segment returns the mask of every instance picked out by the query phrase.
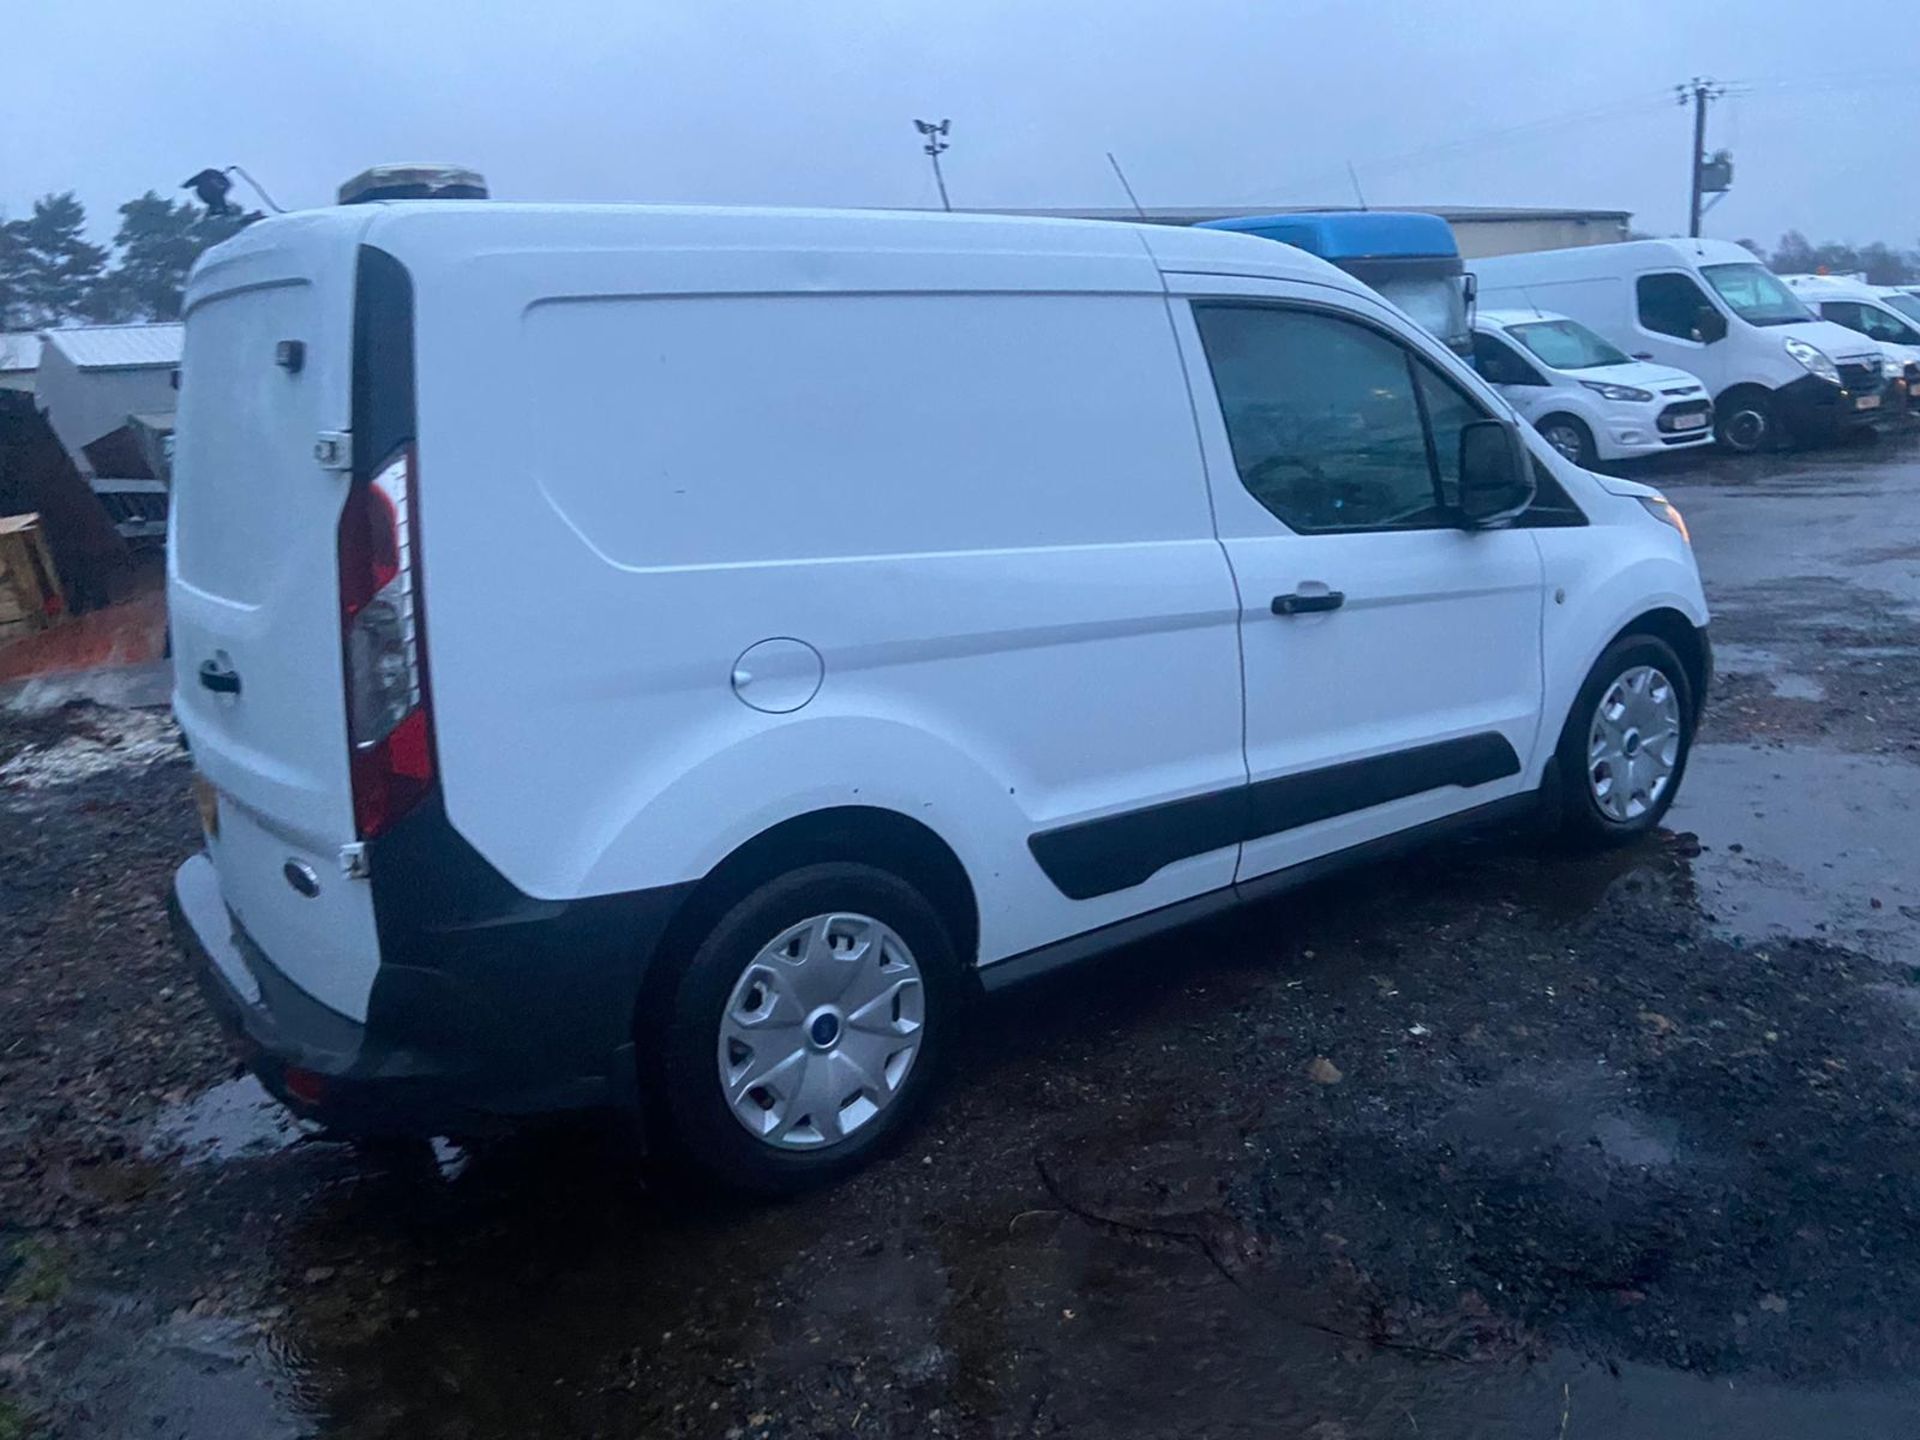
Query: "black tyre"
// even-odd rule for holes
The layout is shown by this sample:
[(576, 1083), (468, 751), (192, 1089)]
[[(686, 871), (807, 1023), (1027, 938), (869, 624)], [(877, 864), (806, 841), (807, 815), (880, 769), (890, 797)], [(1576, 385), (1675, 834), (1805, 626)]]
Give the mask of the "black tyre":
[(1557, 747), (1559, 832), (1575, 847), (1594, 848), (1626, 843), (1656, 828), (1671, 805), (1682, 781), (1694, 736), (1694, 699), (1687, 673), (1670, 645), (1654, 636), (1634, 635), (1615, 641), (1600, 657), (1576, 698)]
[(1592, 468), (1597, 461), (1597, 452), (1592, 434), (1587, 425), (1575, 416), (1555, 413), (1537, 422), (1536, 428), (1545, 440), (1564, 457), (1583, 468)]
[(1785, 442), (1784, 430), (1773, 397), (1764, 389), (1749, 387), (1731, 391), (1716, 403), (1715, 430), (1717, 440), (1723, 448), (1738, 454), (1752, 454), (1772, 449)]
[(757, 887), (727, 910), (687, 959), (655, 1042), (667, 1150), (708, 1179), (758, 1193), (788, 1193), (831, 1181), (861, 1166), (901, 1131), (933, 1082), (958, 1019), (963, 994), (952, 940), (935, 909), (909, 883), (873, 866), (835, 862), (801, 868)]

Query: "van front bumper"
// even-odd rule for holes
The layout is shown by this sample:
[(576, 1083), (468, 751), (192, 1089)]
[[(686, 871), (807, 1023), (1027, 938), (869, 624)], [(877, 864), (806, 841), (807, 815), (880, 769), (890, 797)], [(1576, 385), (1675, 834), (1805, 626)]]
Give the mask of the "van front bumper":
[[(507, 983), (494, 966), (427, 968), (418, 964), (383, 964), (376, 976), (365, 1023), (342, 1015), (304, 992), (261, 951), (227, 907), (211, 859), (202, 853), (177, 870), (168, 905), (176, 939), (192, 959), (201, 988), (239, 1055), (270, 1092), (297, 1115), (350, 1136), (422, 1136), (487, 1133), (539, 1115), (630, 1107), (636, 1102), (631, 996), (624, 1012), (609, 1014), (608, 996), (622, 986), (632, 951), (608, 956), (601, 971), (616, 977), (601, 985), (569, 985), (579, 969), (542, 972), (540, 934), (512, 933), (527, 964)], [(579, 937), (563, 924), (550, 937), (569, 945)], [(670, 909), (660, 905), (661, 928)]]
[(1860, 428), (1883, 425), (1889, 417), (1891, 396), (1883, 389), (1872, 392), (1880, 398), (1877, 407), (1861, 410), (1855, 393), (1809, 374), (1780, 388), (1773, 392), (1780, 416), (1793, 440), (1802, 443), (1818, 443), (1833, 440)]

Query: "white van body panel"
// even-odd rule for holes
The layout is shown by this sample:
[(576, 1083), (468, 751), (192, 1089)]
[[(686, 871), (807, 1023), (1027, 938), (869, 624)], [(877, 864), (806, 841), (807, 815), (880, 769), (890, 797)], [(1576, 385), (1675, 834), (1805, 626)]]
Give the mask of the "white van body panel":
[[(985, 216), (506, 205), (444, 201), (378, 204), (263, 220), (205, 257), (191, 279), (169, 577), (182, 725), (221, 802), (221, 828), (175, 886), (203, 950), (251, 939), (265, 963), (332, 1015), (241, 1017), (238, 1029), (331, 1083), (445, 1082), (463, 1103), (488, 1064), (503, 1077), (482, 1108), (508, 1114), (633, 1098), (640, 975), (624, 925), (638, 915), (658, 942), (713, 869), (782, 823), (846, 808), (884, 811), (922, 826), (957, 859), (977, 906), (976, 964), (993, 965), (1200, 897), (1538, 787), (1578, 685), (1618, 630), (1656, 608), (1706, 624), (1697, 571), (1676, 531), (1526, 433), (1531, 454), (1580, 510), (1560, 528), (1395, 529), (1305, 535), (1281, 525), (1240, 482), (1192, 303), (1213, 297), (1328, 305), (1408, 346), (1495, 417), (1512, 409), (1440, 343), (1342, 271), (1290, 247), (1231, 232)], [(395, 443), (413, 449), (407, 535), (418, 565), (434, 784), (390, 870), (357, 846), (344, 691), (337, 539), (343, 503)], [(1443, 785), (1245, 840), (1248, 786), (1472, 736), (1499, 737), (1518, 764), (1490, 783)], [(1216, 822), (1176, 836), (1170, 863), (1079, 889), (1035, 856), (1036, 840), (1110, 817), (1159, 819), (1205, 796)], [(359, 331), (407, 353), (405, 386), (356, 351), (355, 313), (373, 273), (408, 293), (401, 339), (371, 322)], [(385, 383), (412, 403), (365, 430), (349, 473), (315, 459), (315, 442), (353, 429), (355, 393)], [(1319, 580), (1353, 597), (1336, 613), (1275, 617), (1272, 597)], [(275, 363), (282, 341), (301, 341), (305, 367)], [(334, 1048), (333, 1017), (366, 1024)], [(548, 1058), (588, 1029), (592, 1051)]]
[[(688, 882), (770, 825), (829, 806), (880, 805), (925, 823), (995, 889), (980, 918), (983, 962), (1231, 882), (1232, 850), (1172, 864), (1136, 890), (1075, 902), (1060, 893), (1026, 848), (1033, 831), (1243, 782), (1234, 586), (1217, 543), (1159, 271), (1128, 229), (971, 219), (949, 228), (908, 217), (691, 212), (569, 211), (487, 206), (483, 233), (466, 205), (395, 207), (368, 237), (424, 279), (417, 285), (422, 524), (441, 781), (452, 823), (516, 885), (535, 897), (562, 898)], [(779, 638), (818, 655), (818, 690), (797, 714), (752, 709), (734, 689), (751, 647)], [(472, 423), (470, 357), (505, 349), (520, 360), (524, 422)], [(501, 535), (538, 595), (502, 582)]]
[[(1242, 485), (1191, 311), (1177, 317), (1189, 374), (1196, 377), (1196, 411), (1221, 536), (1240, 586), (1249, 775), (1253, 784), (1465, 737), (1498, 732), (1520, 757), (1520, 773), (1469, 789), (1445, 786), (1250, 841), (1242, 847), (1242, 881), (1519, 793), (1539, 738), (1541, 561), (1530, 529), (1467, 532), (1456, 528), (1337, 534), (1299, 534), (1283, 525)], [(1395, 331), (1498, 415), (1504, 408), (1497, 396), (1440, 344), (1390, 305), (1357, 286), (1340, 301), (1348, 312)], [(1326, 304), (1337, 286), (1178, 272), (1167, 277), (1174, 295)], [(1331, 614), (1280, 618), (1270, 609), (1275, 596), (1317, 586), (1342, 592), (1347, 600)]]
[[(1734, 385), (1751, 384), (1774, 390), (1805, 377), (1808, 372), (1785, 351), (1783, 341), (1792, 337), (1817, 347), (1837, 363), (1864, 357), (1873, 349), (1863, 338), (1829, 322), (1814, 320), (1775, 326), (1752, 326), (1722, 302), (1700, 271), (1710, 264), (1759, 263), (1752, 252), (1733, 242), (1704, 239), (1639, 241), (1483, 258), (1473, 262), (1482, 304), (1489, 308), (1537, 308), (1568, 314), (1634, 357), (1673, 367), (1700, 378), (1716, 401)], [(1647, 329), (1639, 320), (1635, 283), (1642, 275), (1677, 271), (1694, 277), (1707, 299), (1729, 322), (1727, 339), (1708, 344)]]

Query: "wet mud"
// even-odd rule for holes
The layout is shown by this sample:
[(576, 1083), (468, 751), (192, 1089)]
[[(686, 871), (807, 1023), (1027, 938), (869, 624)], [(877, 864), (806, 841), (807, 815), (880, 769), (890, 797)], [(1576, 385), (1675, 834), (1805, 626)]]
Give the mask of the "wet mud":
[(1920, 486), (1920, 453), (1910, 444), (1652, 472), (1689, 516), (1715, 609), (1722, 673), (1682, 798), (1660, 837), (1605, 857), (1556, 857), (1522, 834), (1459, 842), (1174, 936), (983, 1006), (932, 1112), (891, 1156), (837, 1189), (781, 1205), (713, 1204), (656, 1184), (615, 1137), (588, 1129), (368, 1154), (318, 1139), (279, 1113), (231, 1064), (165, 937), (161, 886), (194, 839), (184, 764), (155, 720), (71, 695), (0, 714), (0, 1044), (0, 1434), (391, 1437), (932, 1435), (1633, 1437), (1906, 1435), (1920, 1418), (1920, 711)]

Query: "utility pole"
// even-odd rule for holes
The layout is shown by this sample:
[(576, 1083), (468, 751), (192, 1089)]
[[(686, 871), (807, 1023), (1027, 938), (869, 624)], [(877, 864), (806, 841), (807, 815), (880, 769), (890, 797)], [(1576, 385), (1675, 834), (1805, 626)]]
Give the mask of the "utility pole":
[[(1704, 150), (1706, 121), (1708, 104), (1726, 93), (1725, 88), (1708, 78), (1696, 76), (1690, 82), (1675, 87), (1679, 103), (1682, 107), (1691, 102), (1695, 108), (1690, 167), (1690, 207), (1689, 236), (1697, 238), (1700, 233), (1703, 194), (1706, 187), (1706, 170), (1709, 162)], [(1719, 184), (1718, 191), (1724, 192), (1730, 180), (1730, 165), (1726, 181)], [(1719, 163), (1721, 157), (1715, 156), (1715, 163)]]
[(924, 150), (930, 159), (944, 210), (950, 212), (951, 208), (939, 158), (949, 146), (945, 137), (950, 133), (950, 120), (944, 118), (937, 123), (918, 119), (914, 121), (915, 128), (925, 139)]

